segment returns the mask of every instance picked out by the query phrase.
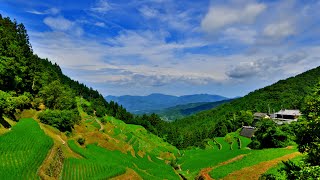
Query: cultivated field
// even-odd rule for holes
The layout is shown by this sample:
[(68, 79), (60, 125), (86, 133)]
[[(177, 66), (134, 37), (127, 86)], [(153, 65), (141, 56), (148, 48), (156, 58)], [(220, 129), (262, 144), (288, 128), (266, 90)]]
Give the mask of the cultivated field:
[(102, 179), (106, 179), (124, 174), (128, 168), (133, 170), (138, 173), (141, 178), (146, 179), (179, 179), (178, 175), (175, 174), (172, 168), (163, 161), (151, 156), (142, 158), (138, 157), (134, 157), (129, 154), (124, 154), (119, 151), (111, 151), (98, 146), (94, 144), (87, 145), (87, 147), (83, 148), (79, 146), (73, 141), (69, 141), (68, 144), (72, 150), (84, 157), (81, 159), (70, 158), (66, 159), (62, 175), (62, 179), (84, 179), (89, 178)]
[(35, 120), (31, 119), (21, 119), (18, 124), (14, 126), (11, 131), (1, 136), (0, 137), (0, 175), (1, 179), (38, 179), (37, 171), (46, 157), (49, 151), (53, 144), (53, 140), (47, 136), (45, 134), (40, 128), (38, 124)]

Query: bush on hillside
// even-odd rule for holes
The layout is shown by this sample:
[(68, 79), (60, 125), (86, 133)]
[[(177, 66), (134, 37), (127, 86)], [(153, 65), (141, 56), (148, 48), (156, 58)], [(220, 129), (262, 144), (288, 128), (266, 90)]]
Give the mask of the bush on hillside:
[(78, 138), (77, 141), (80, 145), (84, 145), (85, 143), (85, 139), (83, 138)]
[(71, 131), (73, 126), (80, 121), (81, 118), (76, 110), (47, 110), (39, 114), (39, 118), (41, 122), (52, 126), (64, 132), (65, 131)]
[(263, 120), (257, 124), (257, 126), (258, 130), (256, 131), (255, 135), (252, 139), (252, 141), (249, 145), (249, 147), (253, 149), (272, 148), (277, 148), (284, 147), (288, 145), (290, 141), (290, 139), (287, 132), (282, 131), (280, 127), (277, 125), (271, 120)]

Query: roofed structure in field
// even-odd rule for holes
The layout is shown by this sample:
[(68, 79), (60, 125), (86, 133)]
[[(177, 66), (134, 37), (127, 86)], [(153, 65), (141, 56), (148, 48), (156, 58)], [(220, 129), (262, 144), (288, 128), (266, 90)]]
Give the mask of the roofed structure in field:
[(240, 134), (242, 136), (249, 138), (253, 137), (254, 134), (256, 130), (256, 128), (251, 126), (243, 126), (241, 131)]

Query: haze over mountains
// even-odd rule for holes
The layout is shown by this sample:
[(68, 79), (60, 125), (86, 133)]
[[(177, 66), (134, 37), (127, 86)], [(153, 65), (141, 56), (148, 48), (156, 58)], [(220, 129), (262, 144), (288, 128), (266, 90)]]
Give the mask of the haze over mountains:
[(203, 94), (199, 94), (179, 96), (167, 95), (158, 93), (154, 93), (147, 96), (132, 96), (128, 95), (122, 96), (107, 96), (104, 98), (108, 101), (112, 101), (116, 102), (121, 105), (128, 110), (128, 111), (136, 114), (147, 113), (157, 110), (159, 110), (179, 105), (194, 103), (207, 102), (213, 102), (225, 100), (230, 98), (218, 95)]

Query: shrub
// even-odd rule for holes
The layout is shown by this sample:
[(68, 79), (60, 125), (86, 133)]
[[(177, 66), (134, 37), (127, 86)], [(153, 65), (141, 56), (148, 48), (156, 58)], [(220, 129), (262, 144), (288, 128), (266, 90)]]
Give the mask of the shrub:
[(79, 113), (75, 110), (47, 110), (39, 114), (39, 118), (41, 122), (52, 126), (64, 132), (65, 131), (71, 131), (72, 127), (77, 123), (79, 122), (81, 118), (80, 119)]
[(80, 145), (84, 145), (85, 141), (85, 139), (83, 138), (78, 138), (77, 141)]

